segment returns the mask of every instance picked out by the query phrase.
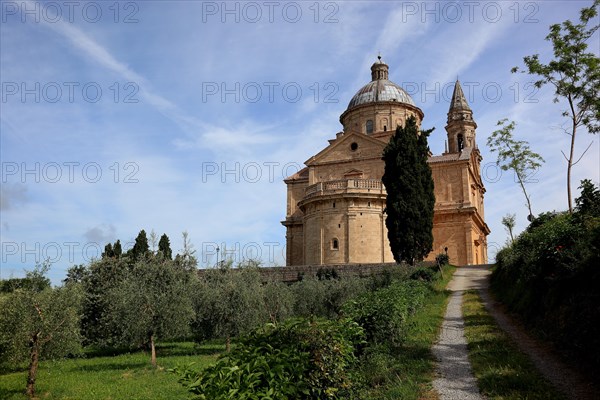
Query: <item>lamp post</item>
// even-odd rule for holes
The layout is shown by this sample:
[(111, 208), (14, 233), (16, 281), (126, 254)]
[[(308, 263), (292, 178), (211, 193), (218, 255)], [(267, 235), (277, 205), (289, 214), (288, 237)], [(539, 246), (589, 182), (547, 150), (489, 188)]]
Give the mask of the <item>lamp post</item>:
[(216, 265), (218, 268), (219, 264), (219, 253), (220, 249), (217, 245), (216, 249), (217, 255), (217, 261)]

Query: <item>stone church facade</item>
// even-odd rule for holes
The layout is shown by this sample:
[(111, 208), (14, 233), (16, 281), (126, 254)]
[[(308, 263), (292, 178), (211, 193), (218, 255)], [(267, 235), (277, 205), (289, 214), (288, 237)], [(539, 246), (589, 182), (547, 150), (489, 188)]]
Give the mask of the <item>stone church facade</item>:
[[(340, 117), (343, 130), (330, 140), (328, 146), (305, 162), (306, 167), (284, 180), (287, 186), (287, 205), (286, 220), (281, 222), (286, 228), (286, 262), (288, 266), (394, 262), (387, 237), (385, 206), (386, 192), (381, 180), (384, 172), (383, 150), (398, 126), (403, 126), (407, 118), (414, 116), (419, 127), (425, 115), (401, 87), (388, 79), (388, 66), (380, 59), (370, 67), (372, 80), (358, 91)], [(457, 79), (449, 109), (447, 124), (447, 149), (442, 155), (431, 155), (428, 160), (433, 175), (435, 198), (433, 233), (434, 240), (433, 249), (426, 259), (430, 260), (447, 249), (451, 263), (458, 265), (487, 264), (487, 236), (490, 231), (484, 219), (484, 187), (480, 173), (481, 156), (475, 141), (477, 124)]]

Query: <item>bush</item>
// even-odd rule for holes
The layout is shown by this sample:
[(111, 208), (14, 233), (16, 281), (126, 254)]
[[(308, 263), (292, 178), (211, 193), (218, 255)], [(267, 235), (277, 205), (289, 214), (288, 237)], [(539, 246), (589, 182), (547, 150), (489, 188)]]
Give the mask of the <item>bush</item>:
[(290, 287), (284, 283), (275, 281), (271, 281), (262, 286), (263, 292), (264, 305), (270, 322), (275, 323), (280, 322), (292, 316), (295, 302), (294, 295)]
[(290, 286), (295, 298), (294, 315), (304, 317), (317, 316), (336, 319), (339, 315), (343, 305), (350, 299), (355, 298), (364, 293), (368, 290), (367, 286), (368, 282), (366, 279), (355, 277), (347, 277), (337, 280), (328, 280), (306, 279)]
[(600, 368), (600, 294), (597, 290), (600, 285), (600, 227), (600, 195), (590, 182), (583, 182), (582, 198), (576, 200), (578, 206), (573, 214), (552, 212), (542, 214), (536, 218), (512, 245), (501, 250), (496, 257), (496, 269), (492, 276), (492, 288), (498, 297), (512, 310), (520, 314), (526, 323), (581, 359), (586, 359), (599, 370)]
[(206, 271), (196, 284), (193, 295), (194, 308), (196, 312), (196, 317), (192, 327), (196, 341), (221, 338), (230, 339), (246, 334), (267, 322), (280, 322), (293, 316), (304, 317), (316, 316), (336, 319), (339, 315), (343, 304), (350, 299), (358, 296), (368, 290), (369, 279), (354, 277), (347, 277), (335, 279), (326, 279), (325, 275), (334, 278), (331, 273), (322, 272), (322, 280), (311, 278), (289, 285), (279, 282), (265, 282), (257, 268), (247, 267), (240, 269), (224, 268)]
[(319, 268), (316, 275), (318, 280), (326, 280), (339, 279), (339, 276), (337, 272), (334, 268)]
[(393, 282), (406, 280), (410, 275), (411, 271), (415, 268), (403, 263), (404, 264), (395, 264), (390, 266), (386, 266), (381, 273), (375, 274), (370, 275), (369, 280), (368, 288), (372, 291), (390, 286)]
[(441, 266), (449, 264), (449, 257), (447, 253), (441, 253), (436, 256), (436, 263)]
[(368, 342), (374, 344), (388, 344), (392, 346), (399, 346), (403, 341), (405, 337), (407, 318), (423, 305), (429, 286), (423, 282), (411, 280), (402, 282), (397, 282), (388, 287), (362, 295), (358, 299), (349, 301), (344, 307), (344, 315), (358, 323), (364, 329)]
[(427, 282), (431, 282), (435, 279), (436, 273), (432, 268), (424, 267), (419, 267), (421, 268), (417, 268), (410, 276), (410, 279), (415, 280), (419, 280)]
[(193, 300), (196, 317), (192, 325), (195, 341), (220, 338), (226, 338), (228, 346), (231, 338), (247, 333), (269, 321), (269, 312), (276, 312), (275, 318), (285, 310), (266, 310), (262, 279), (259, 271), (255, 268), (249, 268), (237, 269), (225, 268), (206, 271), (204, 276), (198, 282), (193, 295)]
[(361, 328), (351, 320), (293, 319), (281, 324), (268, 324), (241, 341), (239, 345), (228, 354), (220, 358), (217, 364), (200, 373), (195, 373), (189, 369), (173, 369), (180, 375), (180, 379), (198, 399), (218, 400), (223, 399), (341, 399), (351, 398), (354, 388), (351, 377), (351, 366), (356, 362), (355, 347), (362, 342), (364, 336)]
[(375, 345), (366, 348), (364, 353), (361, 357), (360, 368), (361, 373), (367, 386), (373, 388), (380, 387), (391, 383), (397, 381), (399, 376), (402, 372), (398, 370), (398, 355), (394, 352), (389, 350), (389, 346), (381, 345)]

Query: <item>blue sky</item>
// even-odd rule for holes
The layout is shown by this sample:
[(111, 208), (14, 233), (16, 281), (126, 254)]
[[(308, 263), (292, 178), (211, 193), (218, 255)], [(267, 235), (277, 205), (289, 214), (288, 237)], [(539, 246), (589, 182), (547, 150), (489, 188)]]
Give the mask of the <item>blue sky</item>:
[[(545, 38), (550, 24), (578, 18), (578, 11), (592, 1), (498, 2), (412, 2), (388, 1), (308, 2), (92, 1), (58, 2), (2, 1), (0, 31), (2, 204), (1, 217), (2, 254), (0, 277), (20, 276), (44, 257), (54, 262), (50, 276), (58, 284), (72, 264), (89, 262), (110, 241), (132, 242), (140, 229), (169, 234), (174, 252), (182, 248), (181, 232), (187, 231), (203, 267), (216, 261), (215, 247), (226, 248), (231, 258), (261, 257), (265, 265), (283, 264), (285, 251), (285, 186), (281, 179), (296, 172), (305, 160), (325, 147), (341, 128), (339, 117), (356, 91), (370, 80), (369, 68), (380, 52), (390, 67), (390, 79), (406, 88), (426, 115), (422, 126), (436, 128), (429, 141), (435, 155), (444, 151), (446, 117), (454, 80), (459, 76), (478, 124), (477, 141), (483, 155), (486, 219), (492, 231), (488, 239), (492, 256), (508, 237), (499, 220), (508, 213), (517, 213), (517, 232), (526, 227), (526, 202), (512, 175), (500, 172), (484, 142), (502, 117), (517, 121), (516, 138), (528, 141), (547, 161), (528, 184), (535, 212), (566, 209), (566, 165), (560, 150), (567, 150), (569, 137), (562, 132), (561, 103), (553, 105), (551, 88), (533, 89), (530, 76), (509, 73), (527, 55), (538, 53), (545, 62), (553, 53)], [(600, 148), (598, 138), (581, 131), (577, 143), (578, 154), (594, 142), (574, 170), (573, 189), (582, 178), (600, 180)], [(589, 43), (596, 52), (600, 48), (598, 34)]]

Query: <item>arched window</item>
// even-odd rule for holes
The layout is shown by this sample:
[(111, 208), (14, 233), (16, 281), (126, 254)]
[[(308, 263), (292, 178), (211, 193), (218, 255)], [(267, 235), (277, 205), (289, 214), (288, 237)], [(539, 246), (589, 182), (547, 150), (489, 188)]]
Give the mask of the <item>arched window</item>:
[(332, 250), (338, 250), (339, 248), (339, 244), (338, 239), (335, 238), (333, 239), (332, 240), (331, 246)]
[(458, 151), (462, 151), (464, 147), (464, 142), (463, 135), (458, 133), (457, 138)]
[(367, 120), (366, 123), (366, 133), (369, 134), (373, 133), (373, 121), (371, 120)]

